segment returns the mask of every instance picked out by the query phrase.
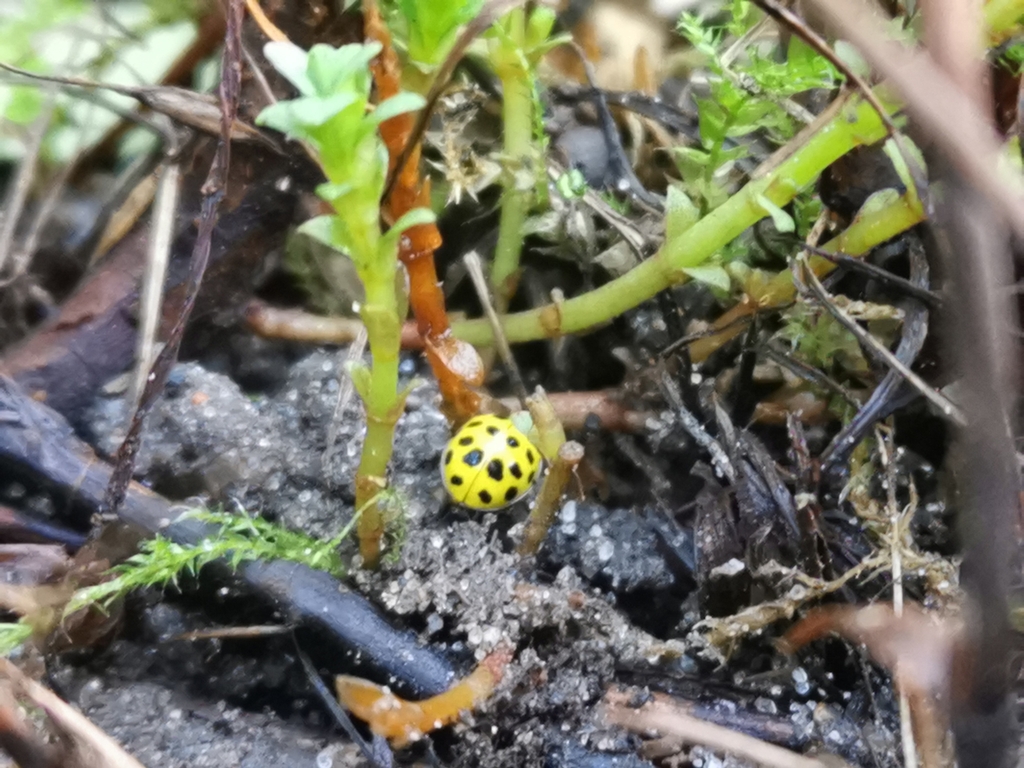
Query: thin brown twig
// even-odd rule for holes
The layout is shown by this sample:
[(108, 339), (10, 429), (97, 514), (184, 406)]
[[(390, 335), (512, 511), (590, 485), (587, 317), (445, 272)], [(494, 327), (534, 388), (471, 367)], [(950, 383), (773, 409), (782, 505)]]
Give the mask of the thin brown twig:
[(834, 264), (871, 276), (896, 287), (902, 292), (927, 304), (930, 308), (937, 309), (942, 307), (942, 297), (934, 291), (919, 286), (907, 279), (888, 271), (885, 268), (864, 260), (803, 243), (799, 246), (803, 250), (826, 259)]
[(119, 447), (104, 503), (110, 512), (115, 512), (124, 499), (133, 473), (135, 460), (141, 444), (141, 433), (145, 419), (162, 392), (177, 356), (186, 325), (194, 306), (210, 256), (213, 232), (219, 216), (220, 203), (226, 195), (227, 179), (231, 155), (231, 143), (237, 112), (241, 83), (241, 32), (243, 13), (243, 0), (230, 0), (227, 10), (227, 26), (221, 72), (220, 94), (221, 110), (221, 133), (214, 158), (202, 189), (203, 198), (196, 241), (192, 253), (182, 306), (165, 344), (153, 366), (126, 437)]
[(947, 398), (930, 386), (902, 362), (886, 347), (835, 304), (807, 263), (806, 257), (802, 254), (797, 258), (796, 265), (800, 275), (794, 269), (794, 282), (802, 281), (804, 286), (797, 286), (808, 292), (856, 337), (858, 341), (867, 352), (897, 372), (923, 395), (939, 408), (941, 413), (956, 424), (964, 426), (966, 421), (962, 411)]

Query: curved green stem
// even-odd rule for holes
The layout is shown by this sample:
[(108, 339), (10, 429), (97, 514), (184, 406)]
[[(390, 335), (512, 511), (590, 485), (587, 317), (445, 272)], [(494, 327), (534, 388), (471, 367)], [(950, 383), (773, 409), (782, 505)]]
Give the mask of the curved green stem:
[[(503, 317), (502, 325), (508, 340), (514, 343), (586, 331), (611, 320), (674, 284), (685, 282), (689, 277), (681, 270), (701, 265), (768, 213), (759, 201), (764, 197), (779, 207), (787, 204), (803, 189), (812, 183), (828, 165), (857, 146), (875, 143), (886, 135), (885, 126), (872, 107), (857, 97), (849, 97), (830, 119), (806, 137), (805, 141), (768, 175), (751, 181), (737, 193), (678, 237), (666, 242), (652, 258), (622, 276), (592, 291), (563, 302)], [(488, 321), (479, 319), (453, 325), (456, 335), (476, 345), (485, 346), (493, 343), (493, 335)]]

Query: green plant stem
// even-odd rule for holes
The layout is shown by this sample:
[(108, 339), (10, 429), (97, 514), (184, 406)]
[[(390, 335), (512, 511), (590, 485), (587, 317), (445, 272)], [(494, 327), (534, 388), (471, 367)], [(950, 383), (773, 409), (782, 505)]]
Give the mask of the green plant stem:
[(532, 168), (532, 117), (533, 101), (528, 72), (521, 68), (514, 68), (502, 79), (503, 93), (504, 154), (511, 166), (508, 183), (502, 195), (498, 238), (493, 261), (491, 278), (496, 308), (499, 313), (505, 313), (512, 295), (522, 247), (522, 234), (534, 191), (534, 184), (520, 185), (521, 177)]
[(368, 392), (365, 402), (367, 429), (356, 478), (356, 509), (362, 510), (357, 530), (364, 567), (375, 568), (379, 564), (385, 521), (375, 498), (386, 486), (387, 468), (392, 454), (394, 429), (402, 410), (403, 399), (398, 393), (401, 330), (395, 284), (395, 263), (389, 267), (361, 271), (360, 278), (365, 288), (365, 301), (361, 313), (365, 325), (372, 358)]
[[(779, 207), (786, 205), (803, 189), (813, 182), (827, 166), (857, 146), (871, 144), (886, 136), (885, 127), (873, 107), (853, 96), (831, 119), (806, 138), (805, 142), (767, 176), (750, 181), (745, 187), (678, 237), (665, 243), (655, 255), (624, 275), (592, 291), (563, 302), (503, 317), (502, 325), (508, 340), (514, 343), (582, 332), (609, 321), (667, 288), (690, 279), (682, 270), (702, 265), (727, 244), (769, 213), (757, 202), (763, 196)], [(480, 346), (486, 346), (494, 342), (489, 322), (480, 318), (453, 326), (458, 337)]]

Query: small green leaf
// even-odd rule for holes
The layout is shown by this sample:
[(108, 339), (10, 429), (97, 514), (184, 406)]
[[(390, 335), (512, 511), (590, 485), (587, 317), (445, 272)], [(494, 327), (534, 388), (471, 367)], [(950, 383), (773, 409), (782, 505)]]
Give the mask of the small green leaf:
[(339, 199), (351, 193), (357, 188), (352, 182), (346, 181), (336, 183), (330, 182), (324, 182), (316, 187), (316, 193), (322, 199), (329, 202)]
[(700, 211), (687, 194), (677, 185), (672, 184), (668, 187), (666, 199), (666, 240), (673, 241), (681, 236), (700, 219)]
[(302, 234), (333, 249), (338, 250), (338, 247), (334, 239), (334, 215), (321, 215), (308, 220), (299, 227), (297, 231)]
[(350, 93), (340, 93), (330, 96), (300, 97), (293, 100), (279, 102), (264, 109), (257, 118), (257, 124), (270, 127), (299, 138), (313, 138), (313, 130), (327, 123), (348, 107), (358, 103), (357, 97)]
[(364, 363), (360, 361), (350, 361), (345, 364), (345, 368), (352, 382), (354, 387), (365, 403), (367, 401), (372, 390), (372, 376), (369, 367)]
[(13, 623), (0, 623), (0, 656), (8, 657), (32, 637), (32, 627), (25, 621)]
[(730, 277), (726, 269), (720, 266), (700, 266), (696, 267), (684, 268), (682, 271), (698, 282), (702, 283), (724, 292), (729, 292), (731, 288), (731, 282)]
[(560, 175), (556, 182), (556, 188), (560, 195), (567, 200), (580, 199), (585, 196), (588, 186), (585, 178), (580, 170), (574, 168)]
[(913, 198), (911, 202), (919, 203), (918, 186), (918, 180), (927, 183), (926, 166), (923, 155), (918, 147), (905, 134), (898, 137), (892, 137), (886, 140), (883, 145), (883, 150), (892, 163), (894, 168), (904, 187)]
[(410, 92), (402, 92), (386, 100), (377, 106), (371, 117), (374, 123), (378, 124), (400, 114), (421, 110), (425, 105), (425, 99), (418, 94)]
[(791, 233), (795, 231), (795, 223), (792, 217), (785, 211), (766, 197), (762, 193), (755, 198), (757, 203), (764, 211), (770, 215), (777, 231), (783, 233)]
[(311, 96), (315, 94), (315, 90), (311, 81), (307, 74), (309, 55), (305, 50), (288, 41), (271, 41), (264, 46), (264, 55), (279, 73), (291, 82), (302, 95)]
[(315, 93), (325, 96), (344, 91), (354, 93), (366, 98), (369, 93), (372, 79), (369, 72), (369, 62), (381, 51), (381, 43), (374, 41), (362, 44), (357, 43), (344, 45), (337, 48), (322, 43), (313, 46), (310, 51), (307, 73)]
[(859, 219), (865, 216), (885, 210), (895, 204), (899, 200), (901, 196), (898, 190), (891, 188), (885, 188), (870, 195), (864, 203), (856, 215), (854, 223)]
[(423, 207), (419, 207), (411, 210), (402, 215), (392, 226), (389, 232), (402, 232), (414, 226), (429, 224), (436, 221), (436, 216), (430, 209)]

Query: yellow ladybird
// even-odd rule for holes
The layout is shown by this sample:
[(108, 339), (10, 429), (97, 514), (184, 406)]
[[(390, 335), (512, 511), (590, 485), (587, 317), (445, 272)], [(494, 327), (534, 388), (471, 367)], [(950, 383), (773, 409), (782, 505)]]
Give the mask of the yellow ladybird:
[(471, 419), (449, 440), (442, 457), (442, 474), (445, 487), (455, 501), (468, 507), (483, 510), (497, 509), (506, 506), (525, 494), (535, 481), (540, 467), (541, 457), (539, 451), (510, 420), (491, 415), (483, 415)]

